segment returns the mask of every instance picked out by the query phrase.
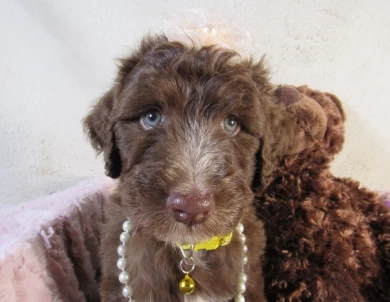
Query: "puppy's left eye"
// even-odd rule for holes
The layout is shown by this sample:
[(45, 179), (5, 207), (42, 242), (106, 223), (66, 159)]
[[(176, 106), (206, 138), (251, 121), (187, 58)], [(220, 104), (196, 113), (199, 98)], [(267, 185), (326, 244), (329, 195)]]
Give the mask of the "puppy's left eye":
[(222, 125), (223, 128), (227, 133), (232, 134), (236, 134), (240, 129), (239, 123), (238, 123), (237, 119), (233, 116), (229, 116), (223, 120)]
[(143, 128), (148, 129), (153, 128), (157, 126), (161, 123), (162, 119), (162, 115), (158, 110), (155, 110), (148, 112), (142, 116), (141, 120), (140, 122), (143, 127)]

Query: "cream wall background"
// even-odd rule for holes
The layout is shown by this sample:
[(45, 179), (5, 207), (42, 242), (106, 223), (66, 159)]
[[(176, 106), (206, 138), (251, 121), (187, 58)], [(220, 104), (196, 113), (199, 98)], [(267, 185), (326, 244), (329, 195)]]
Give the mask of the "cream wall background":
[(257, 56), (267, 53), (274, 83), (306, 84), (319, 89), (332, 92), (340, 97), (348, 115), (346, 145), (334, 164), (333, 170), (337, 175), (353, 177), (372, 189), (390, 189), (390, 109), (389, 94), (390, 66), (390, 1), (346, 0), (342, 1), (306, 0), (295, 1), (287, 0), (254, 0), (197, 1), (99, 0), (73, 0), (61, 1), (17, 0), (0, 2), (0, 206), (6, 206), (20, 202), (70, 186), (82, 179), (104, 174), (102, 159), (95, 156), (83, 135), (80, 121), (90, 106), (111, 84), (115, 73), (115, 59), (124, 55), (136, 45), (142, 35), (159, 26), (173, 8), (208, 8), (245, 21), (251, 30), (256, 46)]

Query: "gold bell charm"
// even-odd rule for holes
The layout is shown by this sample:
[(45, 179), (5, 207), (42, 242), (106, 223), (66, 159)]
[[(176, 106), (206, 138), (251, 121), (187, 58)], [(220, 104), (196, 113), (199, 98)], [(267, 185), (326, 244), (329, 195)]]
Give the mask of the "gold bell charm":
[(187, 272), (185, 276), (179, 283), (179, 288), (182, 293), (186, 295), (192, 294), (194, 292), (196, 285), (196, 284), (193, 278), (192, 278)]

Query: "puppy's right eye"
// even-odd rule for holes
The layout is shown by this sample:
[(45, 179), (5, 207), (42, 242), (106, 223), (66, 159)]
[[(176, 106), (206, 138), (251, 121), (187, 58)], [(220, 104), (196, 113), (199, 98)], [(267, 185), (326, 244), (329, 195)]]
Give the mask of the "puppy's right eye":
[(238, 123), (237, 119), (233, 116), (227, 116), (222, 122), (222, 126), (225, 131), (230, 134), (233, 135), (237, 134), (237, 133), (240, 129), (239, 123)]
[(153, 128), (157, 126), (161, 123), (162, 119), (162, 117), (161, 113), (157, 110), (153, 110), (153, 111), (148, 112), (142, 116), (141, 121), (140, 119), (141, 126), (145, 129), (149, 129)]

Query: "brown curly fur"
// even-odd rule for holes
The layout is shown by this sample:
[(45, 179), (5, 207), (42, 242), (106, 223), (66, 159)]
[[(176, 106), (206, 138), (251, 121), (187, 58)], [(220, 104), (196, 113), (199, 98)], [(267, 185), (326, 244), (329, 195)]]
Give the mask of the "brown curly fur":
[(266, 296), (271, 301), (390, 301), (390, 213), (376, 194), (362, 187), (355, 180), (334, 177), (329, 170), (329, 164), (341, 149), (344, 139), (344, 131), (343, 124), (345, 117), (340, 101), (334, 95), (312, 90), (305, 86), (298, 88), (299, 92), (313, 99), (321, 105), (327, 116), (327, 127), (324, 137), (296, 155), (289, 155), (282, 159), (272, 175), (272, 180), (266, 190), (257, 190), (256, 199), (258, 215), (264, 219), (267, 237), (266, 262), (264, 269)]
[[(271, 172), (277, 156), (287, 151), (296, 126), (282, 106), (272, 104), (273, 90), (262, 62), (241, 61), (234, 52), (213, 47), (191, 48), (177, 42), (168, 42), (165, 36), (144, 38), (140, 48), (129, 57), (121, 61), (116, 83), (97, 104), (85, 120), (85, 126), (95, 150), (104, 152), (107, 174), (114, 178), (120, 177), (118, 188), (107, 211), (107, 220), (102, 231), (102, 280), (101, 291), (103, 301), (124, 301), (116, 267), (118, 239), (123, 221), (129, 216), (135, 227), (135, 232), (128, 246), (127, 257), (134, 299), (138, 301), (183, 301), (183, 295), (179, 292), (177, 284), (183, 276), (178, 267), (180, 256), (176, 242), (201, 242), (213, 236), (229, 233), (240, 220), (244, 225), (249, 249), (247, 269), (248, 281), (245, 296), (251, 301), (264, 301), (261, 261), (265, 244), (265, 237), (262, 222), (256, 218), (253, 203), (252, 181), (255, 169), (256, 158), (260, 158), (258, 166), (263, 184)], [(241, 253), (237, 238), (233, 237), (232, 243), (216, 250), (197, 253), (197, 265), (193, 275), (198, 285), (196, 291), (186, 301), (199, 297), (207, 301), (227, 301), (235, 296), (236, 277), (241, 268)], [(209, 192), (215, 199), (215, 209), (204, 223), (189, 226), (175, 221), (165, 202), (173, 191), (186, 192), (195, 188)], [(140, 125), (140, 118), (152, 108), (159, 108), (165, 117), (160, 127), (145, 131)], [(223, 119), (233, 113), (237, 118), (242, 129), (237, 135), (227, 135), (220, 126)]]

